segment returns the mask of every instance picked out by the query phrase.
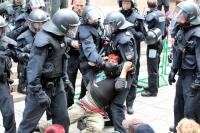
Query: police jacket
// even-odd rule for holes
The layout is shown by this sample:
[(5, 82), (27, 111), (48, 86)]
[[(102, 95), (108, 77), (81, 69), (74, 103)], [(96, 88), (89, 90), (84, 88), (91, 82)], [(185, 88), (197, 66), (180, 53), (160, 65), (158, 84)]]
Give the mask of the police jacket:
[(53, 79), (62, 77), (65, 70), (64, 69), (64, 60), (63, 60), (67, 46), (63, 43), (64, 41), (64, 37), (62, 36), (57, 36), (48, 32), (43, 31), (45, 30), (40, 30), (36, 35), (34, 40), (27, 68), (27, 78), (28, 84), (32, 91), (37, 92), (42, 87), (35, 87), (38, 85), (40, 86), (41, 84), (40, 79), (42, 78), (41, 77), (45, 79)]
[(13, 40), (5, 36), (3, 36), (0, 40), (0, 63), (1, 61), (0, 66), (0, 82), (4, 82), (7, 81), (8, 78), (10, 78), (11, 70), (12, 63), (11, 58), (15, 61), (16, 61), (20, 60), (18, 59), (21, 53), (22, 52), (17, 51), (16, 49), (17, 43)]
[(80, 57), (85, 60), (95, 63), (97, 65), (101, 65), (101, 64), (103, 61), (102, 57), (100, 56), (98, 52), (101, 50), (101, 44), (100, 46), (101, 38), (100, 33), (98, 29), (98, 27), (95, 27), (91, 25), (85, 24), (81, 24), (78, 31), (78, 39), (80, 43), (81, 47), (80, 48)]
[(129, 28), (130, 30), (133, 34), (135, 38), (140, 39), (141, 42), (144, 38), (145, 31), (144, 24), (144, 19), (145, 21), (144, 17), (142, 17), (139, 13), (139, 11), (135, 8), (133, 8), (127, 11), (126, 9), (125, 12), (122, 8), (120, 11), (125, 17), (127, 21), (132, 22), (130, 23), (134, 24), (134, 26)]
[(146, 16), (145, 19), (146, 22), (148, 26), (148, 29), (157, 28), (159, 28), (161, 31), (162, 32), (162, 36), (165, 36), (166, 34), (166, 18), (165, 14), (161, 11), (155, 8), (154, 9), (150, 9), (150, 11), (148, 11)]
[[(116, 32), (112, 35), (111, 39), (113, 43), (112, 44), (113, 50), (116, 54), (120, 56), (120, 63), (122, 67), (122, 64), (126, 61), (132, 61), (132, 62), (135, 66), (138, 57), (137, 56), (136, 46), (135, 39), (131, 33), (126, 29), (124, 30), (120, 30)], [(130, 74), (128, 74), (127, 78), (128, 82), (131, 78), (132, 80), (132, 75)]]
[[(32, 46), (33, 41), (34, 39), (35, 33), (31, 32), (29, 29), (27, 30), (18, 36), (17, 39), (18, 46), (17, 47), (21, 49), (22, 49), (26, 47)], [(26, 53), (27, 52), (31, 52), (29, 51), (27, 51), (24, 49)], [(27, 46), (28, 45), (30, 46)]]
[(183, 71), (187, 70), (186, 71), (194, 72), (197, 74), (197, 78), (198, 78), (200, 82), (200, 45), (200, 26), (194, 26), (192, 27), (183, 29), (181, 28), (178, 32), (176, 37), (177, 41), (177, 45), (174, 56), (172, 68), (174, 69), (178, 69)]

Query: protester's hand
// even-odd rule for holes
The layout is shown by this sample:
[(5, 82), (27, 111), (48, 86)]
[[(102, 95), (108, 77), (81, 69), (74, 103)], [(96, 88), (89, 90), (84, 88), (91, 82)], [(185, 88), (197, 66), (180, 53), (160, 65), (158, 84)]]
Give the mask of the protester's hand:
[(76, 40), (72, 40), (71, 45), (72, 47), (78, 49), (79, 47), (79, 42)]
[(42, 90), (40, 91), (35, 94), (35, 97), (39, 104), (42, 108), (48, 108), (50, 105), (51, 104), (51, 100), (47, 94)]
[(127, 72), (132, 71), (134, 68), (133, 63), (129, 61), (127, 61), (124, 63), (123, 70), (125, 70)]

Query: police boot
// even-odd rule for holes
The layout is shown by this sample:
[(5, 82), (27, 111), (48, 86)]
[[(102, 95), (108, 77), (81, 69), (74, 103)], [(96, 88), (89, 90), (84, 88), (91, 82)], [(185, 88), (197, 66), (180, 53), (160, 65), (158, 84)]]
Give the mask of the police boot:
[(127, 114), (133, 114), (134, 112), (133, 108), (130, 106), (128, 106), (127, 109)]
[(170, 126), (169, 129), (170, 132), (174, 132), (174, 126)]
[(145, 90), (145, 91), (141, 93), (141, 96), (146, 97), (156, 97), (157, 95), (157, 93), (155, 93), (148, 91)]

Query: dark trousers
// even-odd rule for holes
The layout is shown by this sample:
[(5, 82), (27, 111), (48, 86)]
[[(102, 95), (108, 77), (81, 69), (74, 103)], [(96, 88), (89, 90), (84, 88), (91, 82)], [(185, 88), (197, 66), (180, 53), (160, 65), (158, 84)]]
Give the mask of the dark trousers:
[(3, 118), (3, 125), (5, 129), (5, 133), (15, 133), (16, 131), (16, 126), (14, 110), (13, 96), (10, 93), (9, 85), (6, 83), (0, 83), (0, 108)]
[[(71, 82), (74, 88), (75, 88), (75, 85), (78, 71), (80, 62), (79, 59), (79, 55), (72, 54), (68, 60), (67, 72), (69, 77), (69, 79)], [(68, 107), (69, 107), (74, 104), (74, 94), (71, 93), (71, 91), (66, 92), (68, 93)], [(85, 97), (86, 92), (86, 88), (83, 82), (83, 79), (81, 82), (81, 92), (79, 98), (79, 99), (83, 97), (84, 95)]]
[[(67, 109), (67, 101), (65, 92), (64, 87), (63, 81), (61, 80), (60, 80), (57, 87), (55, 92), (51, 91), (53, 90), (46, 89), (45, 91), (47, 94), (51, 99), (50, 112), (51, 110), (52, 116), (52, 123), (55, 124), (60, 124), (65, 128), (66, 132), (68, 132), (69, 126), (69, 119)], [(38, 123), (38, 122), (47, 108), (42, 108), (37, 101), (32, 95), (28, 93), (26, 97), (24, 113), (23, 111), (23, 118), (20, 124), (18, 129), (18, 133), (31, 133), (34, 129)]]
[(140, 65), (140, 48), (141, 50), (140, 45), (140, 41), (137, 41), (137, 46), (136, 44), (137, 52), (137, 58), (138, 56), (136, 64), (136, 68), (132, 84), (131, 85), (129, 92), (126, 99), (126, 106), (128, 107), (132, 107), (135, 99), (136, 97), (137, 86), (139, 73)]
[(26, 65), (21, 63), (18, 63), (17, 69), (19, 82), (18, 85), (17, 89), (18, 91), (23, 90), (25, 89), (27, 85), (26, 72)]
[[(177, 126), (179, 121), (187, 115), (185, 114), (189, 114), (190, 96), (190, 86), (194, 80), (195, 78), (194, 74), (190, 72), (183, 72), (178, 78), (176, 85), (176, 92), (174, 102), (174, 127), (176, 127)], [(175, 130), (174, 132), (176, 132)]]
[(162, 6), (164, 6), (164, 8), (165, 12), (169, 11), (169, 4), (170, 0), (158, 0), (158, 10), (162, 10)]
[[(148, 79), (148, 87), (146, 91), (148, 91), (152, 93), (158, 93), (159, 81), (159, 70), (160, 56), (163, 47), (162, 44), (157, 44), (153, 45), (147, 46), (147, 63)], [(156, 52), (157, 53), (152, 52), (152, 50)]]

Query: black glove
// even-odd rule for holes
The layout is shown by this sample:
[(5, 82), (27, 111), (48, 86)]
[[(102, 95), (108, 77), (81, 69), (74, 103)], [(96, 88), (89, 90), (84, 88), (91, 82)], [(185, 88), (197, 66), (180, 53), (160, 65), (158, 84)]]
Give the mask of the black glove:
[(104, 63), (104, 69), (107, 71), (112, 72), (117, 69), (117, 65), (113, 63), (106, 61)]
[(69, 80), (65, 80), (64, 83), (65, 90), (66, 88), (68, 90), (69, 89), (73, 95), (74, 93), (75, 95), (75, 90), (72, 84)]
[(18, 58), (19, 58), (19, 61), (22, 62), (28, 62), (29, 57), (29, 53), (21, 53)]
[(171, 86), (172, 84), (172, 83), (176, 82), (175, 77), (177, 70), (171, 70), (168, 77), (168, 81)]

